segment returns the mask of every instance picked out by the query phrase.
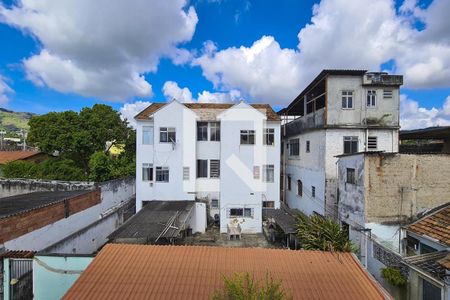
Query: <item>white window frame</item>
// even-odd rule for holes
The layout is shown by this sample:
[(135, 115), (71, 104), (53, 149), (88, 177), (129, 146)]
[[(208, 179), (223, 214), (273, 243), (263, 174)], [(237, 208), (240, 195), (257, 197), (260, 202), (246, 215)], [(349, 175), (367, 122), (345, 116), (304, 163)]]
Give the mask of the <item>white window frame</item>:
[[(345, 90), (341, 91), (342, 109), (354, 109), (354, 99), (353, 95), (354, 91), (352, 90)], [(351, 105), (348, 104), (350, 103)]]
[[(196, 127), (197, 133), (197, 141), (208, 141), (208, 122), (201, 121), (203, 122), (197, 122), (197, 129)], [(200, 131), (201, 129), (201, 133)]]
[[(211, 122), (209, 123), (210, 129), (209, 127), (210, 137), (210, 141), (220, 141), (220, 122)], [(214, 134), (213, 133), (214, 131)], [(214, 139), (213, 137), (214, 136)]]
[[(220, 208), (219, 201), (219, 199), (217, 199), (213, 198), (212, 200), (211, 198), (211, 208), (216, 209)], [(214, 205), (216, 204), (212, 204), (216, 202), (218, 204)]]
[[(254, 145), (255, 143), (255, 130), (240, 130), (240, 145)], [(242, 138), (245, 137), (246, 137), (246, 141)]]
[[(152, 163), (142, 163), (142, 181), (148, 182), (152, 182), (154, 181), (153, 174), (154, 168)], [(147, 169), (150, 169), (150, 171), (149, 173), (145, 171), (143, 171)], [(146, 174), (149, 176), (144, 176), (144, 174)], [(148, 177), (150, 178), (145, 178)]]
[[(196, 177), (199, 178), (208, 178), (208, 160), (202, 159), (197, 159), (196, 164), (197, 162), (197, 172)], [(203, 174), (203, 172), (205, 169), (200, 170), (200, 167), (204, 167), (202, 168), (206, 167), (206, 174)], [(201, 166), (201, 163), (205, 165), (203, 165)]]
[(262, 180), (263, 182), (272, 183), (274, 182), (275, 172), (275, 166), (272, 164), (268, 165), (263, 165), (263, 169), (262, 167), (263, 172), (263, 176)]
[[(263, 135), (263, 145), (270, 146), (275, 146), (275, 129), (273, 128), (264, 128)], [(273, 142), (269, 143), (270, 139)]]
[(209, 162), (210, 168), (209, 173), (209, 177), (212, 178), (220, 178), (220, 160), (212, 159)]
[[(160, 127), (159, 130), (159, 137), (160, 143), (175, 143), (176, 141), (176, 128), (172, 127)], [(165, 136), (165, 138), (161, 138), (164, 136)], [(172, 137), (170, 136), (173, 135)]]
[[(344, 136), (343, 139), (343, 153), (346, 154), (350, 154), (357, 153), (359, 150), (359, 138), (356, 136)], [(345, 152), (345, 146), (346, 142), (350, 142), (350, 148), (352, 148), (351, 144), (352, 145), (355, 141), (356, 143), (356, 151), (349, 150), (351, 151), (349, 152)]]
[(367, 91), (366, 100), (366, 107), (371, 108), (375, 108), (377, 105), (377, 91), (375, 90), (369, 90)]
[[(155, 174), (155, 180), (156, 182), (165, 183), (169, 182), (170, 178), (169, 167), (158, 166), (154, 169), (156, 169)], [(168, 178), (165, 178), (166, 177)]]
[[(142, 144), (145, 145), (151, 145), (153, 144), (154, 128), (153, 126), (143, 126), (142, 129)], [(148, 137), (148, 142), (146, 138), (146, 137)]]

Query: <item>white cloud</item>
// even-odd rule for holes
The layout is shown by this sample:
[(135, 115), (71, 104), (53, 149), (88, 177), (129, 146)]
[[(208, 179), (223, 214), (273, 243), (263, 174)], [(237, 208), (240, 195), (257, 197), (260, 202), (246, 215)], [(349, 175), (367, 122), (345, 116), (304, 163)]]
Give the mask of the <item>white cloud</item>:
[(422, 128), (434, 126), (450, 126), (450, 96), (448, 96), (444, 102), (443, 106), (440, 108), (434, 108), (428, 109), (420, 106), (418, 102), (414, 100), (410, 99), (405, 95), (401, 95), (401, 112), (400, 119), (401, 129), (405, 130), (412, 129)]
[(58, 1), (44, 0), (22, 0), (10, 9), (0, 4), (0, 21), (19, 28), (37, 38), (42, 46), (42, 52), (24, 60), (27, 76), (34, 82), (62, 92), (70, 92), (112, 100), (122, 100), (135, 96), (149, 96), (153, 93), (151, 86), (141, 74), (156, 71), (160, 57), (169, 57), (177, 64), (184, 63), (190, 59), (191, 54), (186, 50), (177, 48), (179, 44), (191, 40), (198, 20), (194, 7), (187, 7), (187, 0), (166, 1), (152, 0), (113, 1), (105, 0), (62, 0)]
[(5, 105), (9, 102), (9, 98), (8, 95), (14, 93), (14, 92), (5, 81), (5, 80), (1, 75), (0, 78), (0, 105)]
[(133, 103), (125, 103), (119, 110), (120, 115), (121, 113), (121, 118), (124, 120), (128, 120), (129, 124), (134, 127), (135, 127), (136, 123), (134, 119), (135, 116), (140, 112), (150, 105), (151, 105), (151, 102), (143, 101), (137, 101)]
[[(450, 22), (446, 14), (450, 9), (450, 0), (434, 0), (427, 9), (420, 9), (415, 1), (406, 1), (398, 13), (392, 0), (322, 0), (320, 4), (314, 5), (311, 22), (301, 29), (298, 35), (299, 43), (297, 49), (281, 48), (273, 36), (264, 36), (249, 46), (233, 47), (221, 50), (215, 49), (212, 42), (206, 43), (207, 49), (192, 63), (201, 67), (206, 78), (214, 83), (215, 87), (229, 89), (235, 88), (254, 99), (268, 101), (274, 104), (287, 104), (304, 88), (307, 83), (324, 68), (357, 68), (373, 70), (381, 70), (381, 65), (391, 60), (395, 62), (394, 67), (390, 71), (405, 75), (405, 87), (416, 88), (450, 87), (450, 39), (448, 33)], [(421, 31), (415, 28), (414, 22), (423, 22), (426, 28)]]
[(241, 96), (240, 92), (236, 90), (231, 90), (228, 92), (215, 92), (203, 91), (197, 95), (197, 99), (193, 98), (191, 91), (186, 87), (180, 88), (176, 82), (170, 81), (166, 81), (163, 87), (163, 93), (168, 101), (175, 99), (180, 102), (190, 102), (213, 103), (224, 103), (235, 102), (239, 100)]

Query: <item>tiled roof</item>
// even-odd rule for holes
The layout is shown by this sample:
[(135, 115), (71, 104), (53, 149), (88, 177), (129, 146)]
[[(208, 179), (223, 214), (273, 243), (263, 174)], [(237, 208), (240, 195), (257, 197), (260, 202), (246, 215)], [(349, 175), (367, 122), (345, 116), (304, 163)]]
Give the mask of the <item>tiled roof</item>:
[(39, 153), (38, 151), (0, 151), (0, 164), (4, 164), (8, 162), (24, 159), (35, 155)]
[(445, 267), (440, 263), (442, 259), (444, 259), (449, 255), (449, 251), (439, 251), (435, 252), (413, 256), (405, 258), (404, 261), (409, 265), (418, 269), (439, 280), (443, 280), (446, 274)]
[(263, 281), (268, 271), (276, 279), (280, 279), (285, 290), (296, 299), (383, 299), (386, 295), (383, 291), (363, 269), (352, 254), (314, 251), (296, 251), (276, 249), (252, 248), (235, 248), (192, 246), (164, 246), (107, 244), (69, 290), (63, 299), (210, 299), (214, 290), (223, 287), (223, 276), (229, 276), (236, 272), (248, 272)]
[[(194, 110), (225, 110), (230, 108), (236, 104), (233, 103), (182, 103), (188, 108)], [(267, 120), (274, 121), (279, 121), (280, 117), (275, 112), (269, 104), (249, 104), (254, 108), (262, 112), (267, 116)], [(134, 117), (135, 119), (142, 120), (148, 119), (150, 115), (154, 113), (154, 112), (162, 107), (168, 103), (153, 103)]]
[(447, 254), (445, 258), (439, 260), (438, 263), (443, 267), (449, 270), (450, 270), (450, 254)]
[(409, 231), (422, 236), (430, 237), (434, 239), (447, 246), (450, 246), (450, 202), (442, 208), (436, 211), (405, 227), (407, 231)]

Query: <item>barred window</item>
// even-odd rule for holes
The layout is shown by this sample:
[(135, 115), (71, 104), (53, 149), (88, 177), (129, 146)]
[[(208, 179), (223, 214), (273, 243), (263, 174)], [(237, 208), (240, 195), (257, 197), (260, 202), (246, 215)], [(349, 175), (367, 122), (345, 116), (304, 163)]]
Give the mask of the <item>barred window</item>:
[(183, 180), (189, 180), (190, 178), (190, 168), (188, 167), (183, 167)]
[(367, 145), (369, 150), (377, 150), (377, 137), (375, 136), (369, 136), (367, 141)]
[(388, 99), (393, 98), (393, 91), (391, 90), (383, 90), (383, 97), (384, 99)]
[(156, 167), (156, 181), (159, 182), (169, 182), (169, 168), (167, 167)]
[(219, 178), (220, 176), (220, 160), (210, 160), (210, 178)]
[(310, 151), (310, 141), (306, 141), (306, 152), (309, 153)]
[(314, 199), (316, 196), (316, 190), (315, 186), (312, 186), (311, 190), (311, 194)]

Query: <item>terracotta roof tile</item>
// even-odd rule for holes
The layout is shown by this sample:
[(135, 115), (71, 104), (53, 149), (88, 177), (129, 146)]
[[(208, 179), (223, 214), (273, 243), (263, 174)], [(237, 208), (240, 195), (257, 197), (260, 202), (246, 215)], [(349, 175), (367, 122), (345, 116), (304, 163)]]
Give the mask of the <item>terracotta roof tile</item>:
[(405, 227), (407, 231), (409, 231), (419, 235), (424, 236), (430, 237), (437, 240), (441, 243), (447, 246), (450, 246), (450, 202), (446, 206), (439, 210), (426, 216), (423, 218)]
[[(216, 110), (225, 110), (230, 108), (236, 104), (233, 103), (182, 103), (187, 107), (193, 110), (213, 109)], [(266, 115), (268, 120), (273, 121), (278, 121), (281, 119), (276, 112), (272, 108), (269, 104), (249, 104), (254, 108), (262, 112)], [(162, 107), (168, 103), (153, 103), (134, 117), (135, 119), (142, 120), (148, 119), (149, 116)]]
[(63, 299), (210, 299), (214, 290), (223, 286), (223, 276), (246, 271), (262, 280), (268, 271), (274, 278), (282, 280), (283, 287), (296, 299), (381, 299), (388, 297), (363, 269), (351, 253), (335, 253), (315, 251), (294, 251), (277, 249), (208, 247), (192, 246), (162, 246), (115, 244), (107, 244), (66, 294)]
[(443, 267), (449, 270), (450, 270), (450, 255), (449, 253), (446, 257), (438, 261), (439, 264)]
[(0, 164), (4, 164), (8, 162), (24, 159), (35, 155), (39, 153), (38, 151), (0, 151)]

